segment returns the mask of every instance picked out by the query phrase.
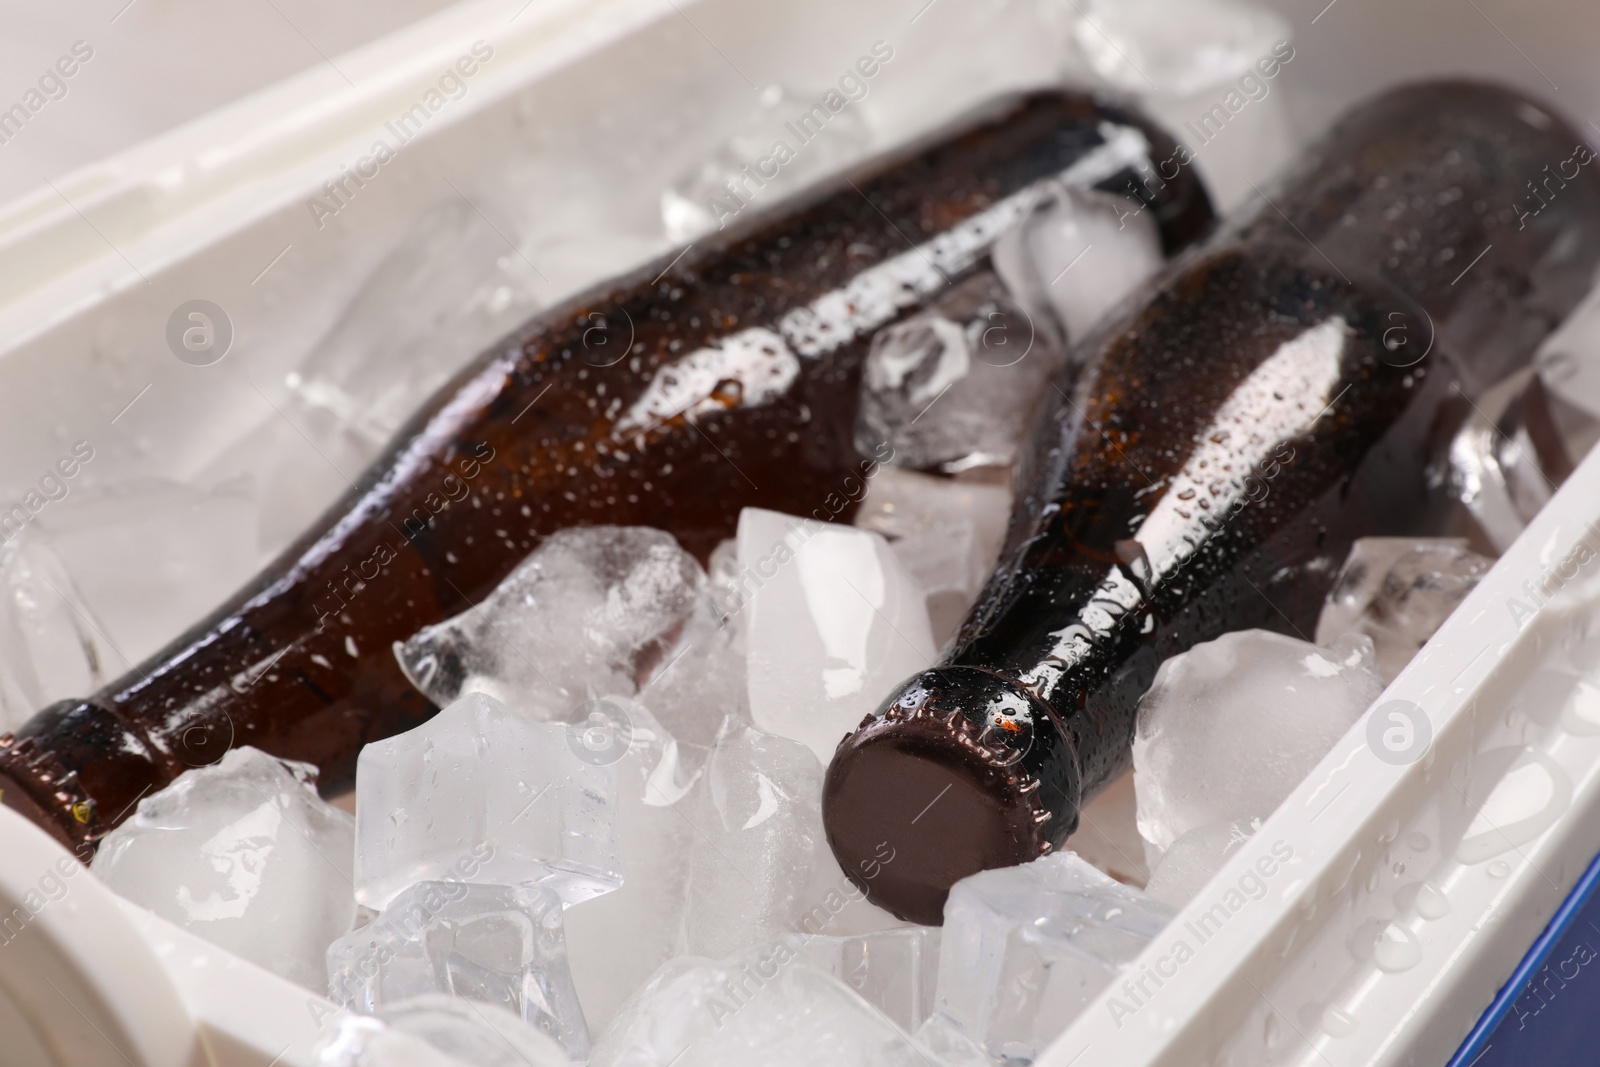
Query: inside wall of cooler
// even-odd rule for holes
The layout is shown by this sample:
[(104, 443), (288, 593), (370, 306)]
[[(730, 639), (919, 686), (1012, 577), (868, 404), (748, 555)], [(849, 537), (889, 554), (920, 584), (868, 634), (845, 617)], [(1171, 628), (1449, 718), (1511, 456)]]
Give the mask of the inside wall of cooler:
[[(153, 651), (240, 584), (339, 494), (417, 403), (496, 335), (585, 285), (690, 241), (719, 220), (707, 205), (726, 176), (869, 54), (882, 60), (862, 91), (748, 207), (752, 211), (1007, 89), (1065, 79), (1134, 93), (1179, 134), (1206, 138), (1197, 163), (1224, 210), (1240, 205), (1343, 105), (1388, 81), (1437, 71), (1488, 70), (1585, 115), (1595, 75), (1541, 52), (1558, 21), (1525, 24), (1534, 61), (1507, 51), (1490, 18), (1438, 50), (1434, 14), (1344, 1), (1320, 12), (1201, 4), (1141, 22), (1146, 6), (1043, 4), (779, 7), (709, 3), (633, 16), (643, 27), (569, 67), (506, 43), (463, 82), (460, 118), (428, 129), (353, 195), (318, 193), (306, 174), (336, 174), (371, 148), (356, 140), (265, 177), (204, 188), (186, 216), (182, 190), (146, 191), (147, 217), (88, 191), (79, 207), (117, 239), (118, 257), (90, 255), (8, 283), (16, 340), (0, 361), (0, 383), (31, 402), (0, 426), (0, 500), (21, 502), (31, 516), (0, 556), (0, 591), (12, 621), (0, 645), (0, 692), (8, 725), (52, 699), (83, 694)], [(1300, 691), (1309, 727), (1277, 735), (1249, 716), (1210, 724), (1205, 736), (1153, 730), (1135, 760), (1151, 766), (1206, 745), (1250, 765), (1266, 749), (1276, 761), (1240, 795), (1168, 775), (1169, 794), (1146, 797), (1124, 778), (1092, 805), (1068, 856), (1027, 872), (978, 876), (951, 899), (958, 927), (1000, 938), (1041, 919), (1078, 931), (1017, 954), (943, 964), (937, 934), (904, 926), (853, 900), (831, 915), (830, 940), (787, 947), (779, 936), (790, 911), (839, 887), (814, 811), (825, 752), (757, 729), (776, 721), (690, 722), (669, 677), (643, 711), (620, 699), (596, 710), (595, 730), (655, 730), (594, 792), (614, 791), (583, 856), (562, 855), (560, 887), (433, 907), (435, 927), (481, 921), (483, 937), (514, 939), (527, 964), (474, 977), (551, 1041), (528, 1038), (526, 1056), (583, 1056), (611, 1025), (600, 1058), (760, 963), (736, 956), (760, 943), (807, 966), (781, 969), (733, 1022), (737, 1039), (755, 1039), (779, 1000), (838, 1015), (851, 1047), (908, 1052), (906, 1031), (958, 1062), (974, 1032), (1023, 1058), (1037, 1053), (1206, 881), (1357, 717), (1508, 544), (1483, 534), (1473, 543), (1363, 545), (1314, 639), (1330, 651), (1308, 666), (1300, 643), (1244, 635), (1165, 674), (1150, 702), (1263, 704), (1239, 685)], [(975, 469), (956, 482), (894, 471), (875, 484), (856, 526), (879, 536), (850, 563), (927, 615), (917, 652), (926, 658), (975, 592), (997, 545), (1005, 475)], [(661, 545), (628, 545), (616, 573), (592, 562), (599, 549), (579, 537), (542, 551), (568, 611), (598, 612), (610, 590), (640, 583), (675, 589), (608, 646), (607, 683), (637, 648), (681, 627), (715, 629), (730, 605), (726, 570), (793, 536), (792, 525), (769, 519), (728, 547), (707, 572)], [(248, 767), (243, 759), (165, 799), (176, 811), (210, 810), (190, 834), (195, 849), (256, 809), (252, 788), (268, 791), (310, 844), (349, 853), (354, 829), (272, 761)], [(276, 860), (278, 876), (345, 903), (300, 927), (304, 944), (241, 927), (217, 935), (233, 949), (315, 988), (324, 945), (357, 921), (344, 870), (330, 870), (313, 847)], [(436, 964), (424, 939), (373, 917), (413, 887), (398, 883), (361, 901), (364, 924), (338, 941), (330, 966), (352, 1003), (383, 999), (361, 962), (382, 950)], [(468, 729), (552, 755), (551, 782), (594, 768), (564, 727), (525, 724), (471, 699)], [(174, 359), (165, 337), (172, 310), (195, 298), (224, 309), (234, 337), (227, 357), (204, 367)], [(1196, 38), (1247, 59), (1291, 39), (1294, 56), (1221, 123), (1212, 114), (1249, 67), (1195, 63)], [(729, 630), (693, 666), (744, 700), (746, 643), (785, 636)], [(611, 964), (625, 948), (652, 964), (684, 952), (736, 962), (684, 964), (657, 974), (644, 1001), (622, 1007), (652, 969)], [(997, 1018), (996, 981), (1034, 988), (1055, 1015)], [(474, 640), (463, 623), (419, 635), (402, 654), (416, 664)], [(177, 865), (163, 853), (157, 868), (116, 873), (130, 895), (165, 895)], [(693, 838), (649, 789), (679, 801), (697, 780), (695, 819), (726, 833)], [(648, 866), (643, 890), (619, 891), (610, 833)], [(477, 689), (546, 684), (499, 660), (485, 664)], [(497, 83), (496, 61), (547, 67), (527, 89)], [(548, 646), (564, 638), (546, 619), (518, 617), (509, 594), (506, 617)], [(593, 680), (588, 650), (577, 650), (569, 690)], [(844, 980), (875, 1009), (866, 1013), (817, 973)], [(46, 312), (71, 293), (82, 311), (68, 318)], [(180, 129), (163, 147), (196, 153)], [(1590, 342), (1576, 327), (1565, 343), (1580, 354)], [(982, 966), (1009, 968), (1000, 980), (978, 980)], [(888, 663), (884, 686), (911, 669)]]

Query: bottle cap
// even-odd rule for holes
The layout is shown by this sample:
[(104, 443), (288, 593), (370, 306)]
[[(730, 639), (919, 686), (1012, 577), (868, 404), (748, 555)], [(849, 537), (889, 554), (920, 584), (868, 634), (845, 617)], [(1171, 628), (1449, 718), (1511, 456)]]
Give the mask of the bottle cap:
[(1050, 708), (1015, 681), (976, 667), (946, 666), (916, 674), (839, 746), (826, 775), (822, 809), (827, 835), (843, 870), (875, 903), (902, 918), (927, 925), (942, 925), (944, 903), (951, 884), (981, 870), (1027, 862), (1053, 849), (1076, 825), (1080, 779), (1075, 749)]

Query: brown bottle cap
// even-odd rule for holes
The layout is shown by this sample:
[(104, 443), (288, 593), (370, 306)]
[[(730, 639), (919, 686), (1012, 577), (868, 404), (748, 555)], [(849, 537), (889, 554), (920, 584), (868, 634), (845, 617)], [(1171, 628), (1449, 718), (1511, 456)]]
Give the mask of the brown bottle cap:
[[(877, 904), (904, 919), (930, 925), (942, 925), (945, 899), (954, 882), (985, 869), (1013, 865), (1038, 858), (1067, 836), (1076, 820), (1079, 776), (1071, 743), (1048, 707), (1014, 681), (976, 667), (946, 666), (916, 675), (840, 745), (827, 772), (822, 799), (826, 834), (844, 872)], [(1047, 782), (1057, 803), (1048, 803), (1041, 790)]]

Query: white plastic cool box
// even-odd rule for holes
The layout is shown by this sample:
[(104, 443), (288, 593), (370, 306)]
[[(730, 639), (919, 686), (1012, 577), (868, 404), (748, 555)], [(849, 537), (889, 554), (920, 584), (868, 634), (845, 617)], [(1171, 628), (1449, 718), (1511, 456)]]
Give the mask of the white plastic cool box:
[[(780, 5), (729, 0), (472, 0), (0, 209), (0, 491), (18, 492), (74, 438), (96, 441), (95, 478), (190, 477), (272, 411), (263, 403), (418, 210), (446, 195), (496, 197), (492, 176), (522, 157), (572, 161), (573, 188), (626, 173), (606, 211), (654, 224), (656, 191), (693, 159), (682, 115), (706, 115), (763, 84), (824, 85), (879, 38), (894, 43), (899, 84), (860, 102), (868, 124), (897, 138), (937, 124), (988, 95), (1059, 74), (1033, 23), (996, 16), (1002, 5)], [(1130, 969), (1041, 1057), (1041, 1064), (1441, 1064), (1456, 1050), (1600, 847), (1600, 457), (1591, 457), (1376, 705)], [(114, 897), (31, 824), (0, 808), (0, 918), (26, 912), (28, 929), (0, 944), (0, 1064), (156, 1067), (306, 1067), (333, 1006)], [(467, 85), (336, 217), (319, 219), (306, 201), (370, 150), (376, 134), (481, 41), (493, 51)], [(545, 210), (577, 213), (541, 264), (551, 299), (669, 247), (650, 225), (585, 244), (599, 198), (574, 196)], [(187, 367), (165, 351), (164, 324), (175, 306), (200, 297), (225, 307), (235, 328), (234, 353), (212, 368)]]

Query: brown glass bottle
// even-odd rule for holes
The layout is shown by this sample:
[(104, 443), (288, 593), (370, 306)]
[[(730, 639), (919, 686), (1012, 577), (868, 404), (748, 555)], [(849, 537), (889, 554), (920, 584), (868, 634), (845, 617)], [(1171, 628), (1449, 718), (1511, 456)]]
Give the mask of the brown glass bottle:
[[(74, 846), (91, 844), (123, 818), (138, 798), (239, 743), (318, 765), (324, 790), (348, 788), (362, 744), (414, 726), (436, 710), (403, 678), (390, 647), (423, 626), (465, 609), (493, 588), (545, 535), (568, 526), (607, 523), (664, 527), (704, 560), (749, 505), (810, 515), (860, 469), (852, 439), (860, 365), (872, 333), (986, 265), (989, 242), (1025, 209), (1035, 184), (1053, 178), (1120, 191), (1175, 150), (1171, 139), (1135, 114), (1081, 94), (1047, 93), (997, 103), (950, 133), (910, 147), (854, 176), (546, 313), (486, 353), (444, 389), (400, 432), (387, 455), (297, 543), (231, 602), (137, 669), (87, 700), (53, 704), (0, 744), (0, 797)], [(1172, 250), (1201, 235), (1212, 217), (1199, 181), (1188, 178), (1142, 195)]]
[[(1366, 105), (1340, 124), (1243, 219), (1172, 267), (1143, 303), (1100, 333), (1071, 397), (1035, 420), (1002, 562), (937, 667), (911, 678), (841, 744), (828, 770), (823, 801), (827, 834), (842, 866), (876, 902), (905, 918), (937, 925), (950, 884), (981, 869), (1024, 862), (1059, 846), (1077, 825), (1079, 804), (1127, 768), (1137, 702), (1165, 658), (1231, 630), (1256, 627), (1309, 636), (1324, 596), (1354, 537), (1424, 531), (1442, 498), (1427, 491), (1426, 469), (1461, 413), (1454, 397), (1529, 357), (1536, 340), (1579, 300), (1600, 258), (1600, 178), (1585, 170), (1548, 204), (1538, 225), (1521, 225), (1514, 206), (1547, 159), (1564, 160), (1582, 140), (1548, 112), (1510, 92), (1477, 85), (1445, 84), (1401, 89)], [(1498, 329), (1480, 334), (1476, 301), (1493, 302)], [(1496, 256), (1511, 270), (1481, 271)]]

